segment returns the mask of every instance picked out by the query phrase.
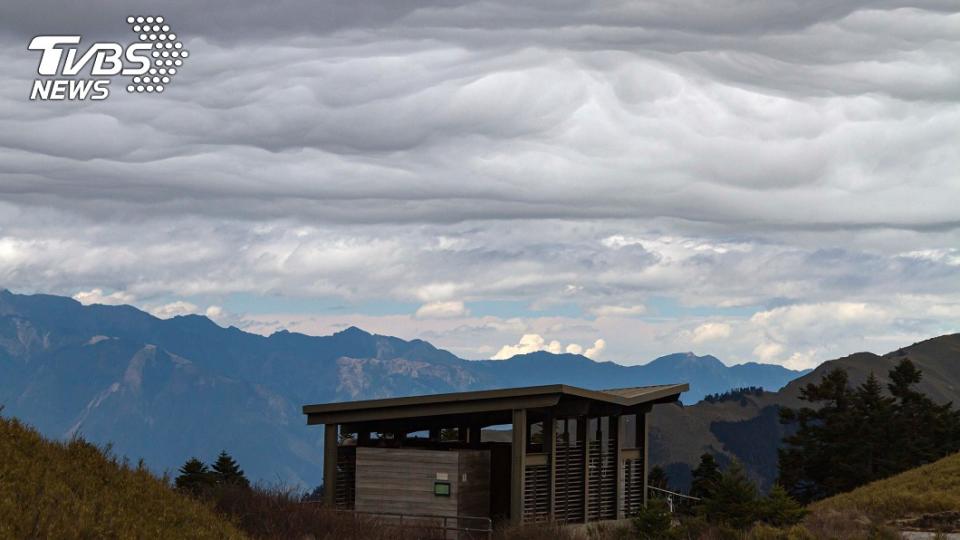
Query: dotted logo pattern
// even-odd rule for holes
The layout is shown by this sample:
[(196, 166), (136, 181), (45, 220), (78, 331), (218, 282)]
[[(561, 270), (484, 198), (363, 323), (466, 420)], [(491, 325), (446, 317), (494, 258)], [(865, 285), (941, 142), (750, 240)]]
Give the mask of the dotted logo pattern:
[(164, 91), (165, 86), (169, 84), (189, 55), (189, 51), (183, 48), (183, 44), (177, 40), (177, 34), (173, 33), (170, 27), (162, 16), (129, 16), (126, 20), (134, 33), (138, 35), (140, 41), (154, 45), (151, 54), (153, 64), (146, 74), (133, 77), (126, 90), (131, 93), (159, 93)]

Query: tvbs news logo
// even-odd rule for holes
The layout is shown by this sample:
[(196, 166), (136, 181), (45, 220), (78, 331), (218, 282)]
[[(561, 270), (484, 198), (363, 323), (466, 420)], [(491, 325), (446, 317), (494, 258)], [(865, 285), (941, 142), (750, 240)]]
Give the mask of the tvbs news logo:
[(80, 35), (46, 35), (34, 37), (28, 46), (29, 50), (37, 51), (41, 53), (37, 72), (41, 76), (32, 82), (30, 100), (103, 100), (110, 96), (111, 77), (129, 77), (125, 86), (128, 93), (163, 93), (190, 54), (162, 16), (129, 16), (126, 20), (139, 40), (125, 45), (112, 42), (96, 42), (82, 47)]

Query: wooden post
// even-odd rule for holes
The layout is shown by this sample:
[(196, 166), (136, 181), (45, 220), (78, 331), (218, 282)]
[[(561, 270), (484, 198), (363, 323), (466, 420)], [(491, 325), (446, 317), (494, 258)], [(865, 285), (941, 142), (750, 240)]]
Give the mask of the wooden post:
[(324, 429), (324, 502), (328, 507), (333, 508), (335, 504), (336, 488), (336, 478), (338, 447), (338, 424), (325, 424)]
[(583, 452), (583, 509), (584, 523), (589, 522), (589, 494), (590, 490), (589, 481), (589, 462), (590, 458), (589, 431), (589, 422), (590, 420), (588, 416), (582, 416), (578, 418), (578, 439), (582, 442), (584, 451)]
[(543, 450), (547, 458), (548, 476), (548, 513), (550, 521), (554, 521), (554, 497), (556, 481), (556, 461), (555, 457), (556, 451), (556, 445), (555, 422), (553, 415), (548, 413), (544, 419), (542, 432), (543, 438)]
[(648, 412), (637, 413), (637, 420), (638, 438), (639, 436), (639, 430), (642, 429), (642, 433), (643, 447), (642, 451), (643, 467), (643, 504), (646, 508), (648, 500), (648, 479), (649, 467), (648, 463), (649, 451), (649, 443), (648, 424), (647, 420)]
[(469, 442), (472, 448), (479, 448), (481, 443), (482, 435), (482, 427), (479, 425), (471, 425), (469, 433)]
[(441, 428), (431, 428), (429, 431), (429, 440), (432, 442), (441, 442)]
[(616, 512), (616, 519), (625, 519), (624, 503), (625, 483), (624, 464), (622, 452), (624, 435), (626, 431), (625, 422), (625, 417), (621, 415), (610, 417), (610, 424), (612, 435), (615, 439), (614, 445), (615, 453), (616, 481), (616, 494), (615, 498)]
[(510, 498), (511, 504), (510, 521), (517, 524), (522, 523), (524, 510), (526, 435), (526, 420), (527, 414), (525, 409), (514, 409), (512, 413), (512, 446), (511, 487)]
[(469, 439), (468, 438), (469, 427), (466, 425), (459, 425), (457, 428), (457, 434), (458, 442), (463, 443), (467, 443)]

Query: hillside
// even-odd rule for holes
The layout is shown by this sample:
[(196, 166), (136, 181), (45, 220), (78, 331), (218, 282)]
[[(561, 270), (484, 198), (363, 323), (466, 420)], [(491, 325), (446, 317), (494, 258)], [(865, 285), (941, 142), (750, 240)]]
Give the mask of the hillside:
[(95, 443), (113, 443), (115, 451), (134, 460), (141, 458), (156, 472), (172, 471), (190, 456), (211, 456), (226, 448), (238, 459), (252, 479), (315, 486), (322, 476), (322, 429), (306, 426), (300, 407), (309, 403), (555, 383), (601, 388), (685, 381), (692, 385), (686, 400), (738, 386), (760, 385), (777, 389), (799, 374), (781, 367), (752, 364), (728, 367), (714, 357), (682, 353), (661, 358), (643, 366), (626, 367), (610, 362), (595, 362), (582, 356), (535, 353), (501, 361), (467, 361), (422, 341), (375, 335), (353, 327), (330, 336), (316, 337), (281, 331), (267, 337), (218, 326), (205, 317), (189, 316), (162, 320), (129, 306), (82, 305), (72, 299), (47, 295), (19, 295), (0, 290), (0, 401), (8, 414), (25, 420), (49, 438), (68, 438), (78, 433)]
[(873, 372), (884, 386), (888, 383), (887, 373), (903, 357), (909, 358), (923, 371), (923, 379), (916, 388), (940, 403), (960, 400), (960, 334), (952, 334), (926, 340), (881, 356), (864, 352), (825, 362), (812, 372), (796, 379), (779, 391), (732, 401), (713, 403), (702, 402), (689, 407), (669, 406), (654, 409), (651, 431), (651, 460), (665, 467), (675, 486), (684, 488), (688, 485), (691, 467), (696, 465), (702, 452), (712, 452), (722, 464), (736, 458), (743, 463), (752, 477), (764, 487), (769, 487), (777, 475), (777, 449), (784, 432), (779, 422), (779, 406), (798, 407), (804, 405), (798, 398), (801, 386), (817, 381), (833, 368), (840, 367), (848, 371), (851, 385), (859, 385)]
[(832, 497), (813, 504), (810, 508), (814, 516), (833, 513), (846, 514), (858, 513), (885, 520), (912, 520), (916, 525), (928, 528), (942, 527), (952, 529), (960, 528), (960, 454), (955, 454), (930, 464), (910, 470), (895, 476), (868, 484), (853, 491)]
[(0, 515), (0, 538), (244, 538), (242, 534), (199, 502), (179, 494), (144, 469), (132, 468), (107, 457), (96, 447), (80, 440), (61, 443), (43, 439), (40, 434), (14, 420), (0, 417)]

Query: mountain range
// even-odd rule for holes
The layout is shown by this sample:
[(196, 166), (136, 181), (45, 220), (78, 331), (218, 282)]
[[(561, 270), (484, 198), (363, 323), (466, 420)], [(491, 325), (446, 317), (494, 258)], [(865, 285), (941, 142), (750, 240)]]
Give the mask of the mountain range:
[[(4, 414), (19, 417), (49, 436), (61, 438), (79, 435), (98, 443), (111, 444), (115, 452), (132, 460), (141, 459), (156, 471), (172, 471), (191, 455), (210, 460), (223, 448), (232, 452), (253, 479), (305, 486), (317, 485), (322, 475), (322, 430), (307, 427), (299, 407), (311, 403), (557, 383), (598, 389), (689, 381), (692, 390), (683, 397), (687, 404), (734, 387), (757, 386), (775, 390), (804, 373), (770, 365), (746, 364), (729, 367), (713, 357), (679, 352), (640, 366), (624, 366), (568, 354), (532, 353), (505, 360), (467, 361), (424, 341), (374, 335), (353, 327), (329, 336), (318, 337), (282, 331), (266, 336), (221, 327), (201, 315), (160, 319), (130, 306), (83, 305), (70, 298), (48, 295), (22, 295), (0, 290), (0, 402)], [(680, 477), (690, 460), (675, 457), (688, 454), (698, 445), (741, 456), (723, 446), (729, 438), (710, 439), (714, 425), (706, 425), (706, 435), (655, 429), (651, 452)], [(677, 407), (661, 418), (673, 423), (676, 409), (688, 423), (687, 411), (702, 409)], [(683, 452), (674, 452), (674, 436), (686, 437)]]
[(960, 402), (960, 334), (952, 334), (925, 340), (883, 355), (861, 352), (823, 363), (812, 372), (794, 380), (778, 391), (759, 394), (743, 393), (724, 400), (708, 402), (704, 401), (691, 406), (668, 405), (654, 408), (651, 421), (651, 461), (663, 465), (673, 486), (683, 489), (689, 486), (691, 466), (699, 462), (699, 456), (706, 452), (713, 454), (722, 465), (735, 459), (741, 462), (753, 478), (763, 489), (771, 486), (777, 475), (777, 450), (786, 428), (779, 423), (779, 408), (784, 407), (797, 408), (811, 405), (799, 399), (801, 388), (808, 383), (819, 382), (832, 368), (846, 369), (851, 386), (858, 386), (873, 373), (885, 389), (889, 381), (888, 373), (902, 358), (909, 358), (922, 372), (922, 379), (916, 388), (939, 403)]

